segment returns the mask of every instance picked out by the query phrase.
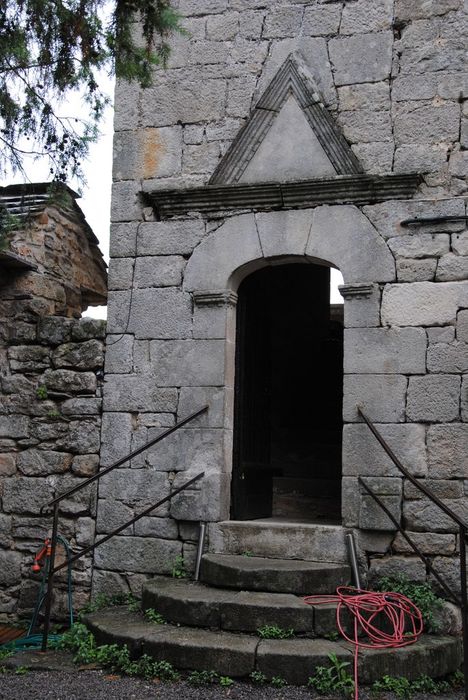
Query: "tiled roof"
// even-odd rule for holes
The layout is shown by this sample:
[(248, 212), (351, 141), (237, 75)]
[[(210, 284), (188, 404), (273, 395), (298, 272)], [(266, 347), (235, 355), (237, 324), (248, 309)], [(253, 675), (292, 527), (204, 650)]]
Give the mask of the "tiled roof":
[[(107, 271), (107, 266), (103, 258), (98, 239), (87, 222), (84, 214), (76, 201), (79, 195), (64, 183), (59, 183), (55, 190), (51, 190), (52, 183), (43, 182), (38, 183), (13, 184), (0, 188), (0, 228), (1, 226), (1, 214), (5, 212), (25, 222), (29, 217), (41, 213), (47, 206), (53, 206), (65, 213), (67, 209), (77, 217), (89, 241), (94, 260), (106, 277)], [(35, 270), (37, 266), (23, 257), (7, 250), (0, 252), (0, 267)]]
[[(51, 183), (26, 183), (28, 184), (9, 185), (5, 187), (0, 187), (0, 207), (6, 210), (11, 214), (21, 218), (26, 218), (30, 215), (38, 213), (44, 209), (51, 197), (50, 192)], [(68, 194), (75, 200), (79, 195), (66, 185), (60, 185), (60, 189)]]

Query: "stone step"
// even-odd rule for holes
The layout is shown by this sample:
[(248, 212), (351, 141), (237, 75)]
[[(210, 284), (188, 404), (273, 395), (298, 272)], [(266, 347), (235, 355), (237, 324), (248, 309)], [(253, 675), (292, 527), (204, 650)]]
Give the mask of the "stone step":
[[(98, 644), (127, 644), (134, 658), (146, 653), (157, 660), (169, 661), (176, 668), (186, 670), (213, 670), (220, 674), (235, 677), (246, 677), (254, 670), (259, 670), (269, 677), (280, 676), (292, 684), (304, 684), (319, 665), (329, 666), (329, 653), (335, 653), (339, 660), (349, 662), (352, 669), (353, 647), (345, 642), (334, 642), (322, 639), (263, 640), (251, 635), (181, 626), (159, 625), (147, 622), (140, 613), (130, 613), (128, 609), (116, 607), (87, 615), (83, 620), (95, 635)], [(359, 677), (361, 683), (370, 683), (386, 674), (414, 679), (424, 674), (435, 678), (453, 672), (459, 668), (461, 661), (461, 643), (457, 638), (429, 636), (425, 635), (413, 646), (392, 650), (363, 650), (359, 656)]]
[(350, 580), (350, 567), (346, 565), (333, 563), (320, 563), (313, 561), (282, 559), (273, 559), (261, 557), (224, 554), (207, 554), (202, 557), (201, 572), (201, 580), (208, 584), (218, 587), (252, 591), (263, 591), (279, 593), (291, 593), (296, 595), (327, 594), (334, 593), (338, 586), (348, 584)]
[(310, 524), (276, 521), (270, 518), (265, 520), (245, 521), (226, 521), (210, 524), (208, 529), (209, 539), (209, 551), (213, 553), (240, 554), (247, 552), (259, 557), (286, 559), (302, 559), (319, 562), (348, 563), (348, 557), (345, 538), (346, 531), (342, 526), (336, 525)]
[(209, 587), (203, 584), (163, 577), (157, 577), (143, 585), (142, 609), (154, 608), (168, 622), (196, 627), (208, 627), (231, 631), (240, 631), (254, 633), (261, 627), (268, 625), (275, 625), (285, 629), (292, 628), (295, 632), (307, 636), (322, 636), (331, 635), (336, 632), (336, 605), (309, 606), (305, 604), (302, 598), (288, 593), (276, 593), (229, 590)]

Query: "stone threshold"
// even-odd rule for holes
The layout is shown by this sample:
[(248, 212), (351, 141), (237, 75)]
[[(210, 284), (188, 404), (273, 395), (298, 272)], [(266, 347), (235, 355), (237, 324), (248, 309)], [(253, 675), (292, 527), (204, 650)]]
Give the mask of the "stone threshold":
[(278, 521), (270, 519), (249, 521), (225, 521), (209, 524), (208, 528), (209, 552), (223, 554), (242, 554), (248, 551), (254, 556), (276, 559), (295, 559), (319, 562), (340, 563), (348, 564), (348, 554), (345, 539), (346, 534), (349, 530), (340, 525), (332, 525)]
[(412, 197), (422, 180), (422, 175), (415, 173), (405, 174), (369, 175), (363, 174), (342, 175), (329, 178), (280, 183), (264, 183), (217, 185), (208, 185), (203, 187), (152, 191), (142, 193), (145, 200), (153, 208), (158, 219), (165, 219), (172, 216), (193, 212), (211, 213), (226, 210), (242, 210), (249, 209), (259, 211), (273, 209), (306, 208), (326, 204), (364, 203), (368, 204), (397, 199), (408, 199)]

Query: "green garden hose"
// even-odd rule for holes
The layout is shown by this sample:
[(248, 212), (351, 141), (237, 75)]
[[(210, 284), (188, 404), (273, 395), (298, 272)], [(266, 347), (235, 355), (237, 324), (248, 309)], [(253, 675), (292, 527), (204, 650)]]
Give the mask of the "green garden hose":
[[(46, 597), (46, 584), (48, 576), (50, 560), (47, 556), (45, 562), (42, 572), (41, 582), (37, 598), (36, 603), (26, 636), (0, 645), (0, 649), (9, 649), (13, 652), (29, 649), (40, 648), (42, 644), (43, 635), (33, 633), (37, 623), (38, 616)], [(69, 617), (69, 625), (72, 626), (74, 621), (73, 610), (72, 579), (72, 573), (70, 560), (71, 554), (69, 543), (62, 535), (58, 534), (57, 539), (64, 547), (68, 563), (67, 568), (67, 586)], [(48, 639), (53, 645), (57, 643), (61, 640), (61, 635), (55, 634), (49, 634)]]

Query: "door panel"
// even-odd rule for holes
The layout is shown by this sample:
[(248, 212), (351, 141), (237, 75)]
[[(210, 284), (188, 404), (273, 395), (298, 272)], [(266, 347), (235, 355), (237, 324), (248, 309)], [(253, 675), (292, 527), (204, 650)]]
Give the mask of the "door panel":
[(272, 476), (270, 472), (270, 365), (270, 326), (268, 296), (264, 279), (259, 285), (254, 278), (245, 281), (240, 291), (238, 305), (236, 358), (235, 421), (233, 482), (233, 518), (241, 520), (271, 516), (272, 492)]

